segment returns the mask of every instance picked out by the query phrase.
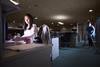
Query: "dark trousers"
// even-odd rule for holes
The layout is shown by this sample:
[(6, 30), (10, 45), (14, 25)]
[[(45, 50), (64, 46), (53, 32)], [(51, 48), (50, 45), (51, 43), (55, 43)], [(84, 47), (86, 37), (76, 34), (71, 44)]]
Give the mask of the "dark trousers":
[(88, 35), (88, 42), (89, 46), (93, 46), (93, 39), (91, 35)]

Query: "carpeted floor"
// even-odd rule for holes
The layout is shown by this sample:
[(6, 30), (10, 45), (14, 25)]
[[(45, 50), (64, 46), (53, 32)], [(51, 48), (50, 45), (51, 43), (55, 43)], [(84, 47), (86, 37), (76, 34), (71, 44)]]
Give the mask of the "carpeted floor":
[(95, 51), (95, 49), (93, 48), (60, 48), (60, 56), (53, 61), (53, 67), (100, 67), (100, 54), (96, 54)]

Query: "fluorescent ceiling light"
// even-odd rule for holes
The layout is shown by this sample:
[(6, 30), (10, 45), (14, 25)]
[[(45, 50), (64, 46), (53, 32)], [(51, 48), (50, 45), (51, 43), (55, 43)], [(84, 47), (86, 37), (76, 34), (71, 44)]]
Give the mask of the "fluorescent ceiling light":
[(71, 18), (69, 16), (63, 15), (55, 15), (57, 16), (53, 16), (52, 19), (59, 20), (65, 20)]
[(58, 22), (58, 24), (63, 25), (65, 24), (62, 22)]
[(16, 5), (19, 5), (19, 3), (13, 0), (10, 0), (10, 2)]
[(56, 18), (61, 20), (62, 19), (66, 19), (66, 17), (64, 16), (56, 16)]

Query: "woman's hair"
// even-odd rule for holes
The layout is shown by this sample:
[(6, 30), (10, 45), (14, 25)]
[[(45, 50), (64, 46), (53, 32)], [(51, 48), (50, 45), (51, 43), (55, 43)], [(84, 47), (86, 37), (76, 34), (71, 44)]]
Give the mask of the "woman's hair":
[[(30, 20), (30, 25), (29, 29), (31, 29), (33, 23), (33, 19), (32, 14), (31, 16), (28, 12), (25, 16), (29, 16), (28, 17)], [(27, 26), (27, 25), (24, 21), (24, 30), (26, 30)]]

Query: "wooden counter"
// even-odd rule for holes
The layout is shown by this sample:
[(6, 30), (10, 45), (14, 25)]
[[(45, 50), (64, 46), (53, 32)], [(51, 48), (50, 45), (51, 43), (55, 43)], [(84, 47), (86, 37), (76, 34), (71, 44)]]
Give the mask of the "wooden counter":
[[(8, 57), (9, 56), (8, 58), (6, 55), (7, 55), (6, 53), (5, 55), (4, 53), (5, 57), (3, 57), (1, 63), (0, 61), (0, 65), (2, 65), (2, 67), (51, 67), (51, 63), (50, 59), (51, 49), (52, 49), (50, 45), (40, 44), (42, 45), (41, 47), (39, 43), (39, 45), (37, 44), (39, 46), (34, 46), (34, 44), (29, 44), (31, 45), (27, 44), (26, 44), (26, 46), (23, 47), (21, 45), (22, 49), (23, 50), (16, 50), (18, 51), (14, 50), (11, 50), (7, 51), (10, 52), (11, 51), (11, 54), (13, 55), (11, 55), (8, 53)], [(27, 49), (26, 48), (26, 47), (28, 45), (29, 45)], [(17, 49), (17, 48), (18, 47), (14, 48)], [(25, 48), (25, 49), (23, 48), (25, 47)]]

